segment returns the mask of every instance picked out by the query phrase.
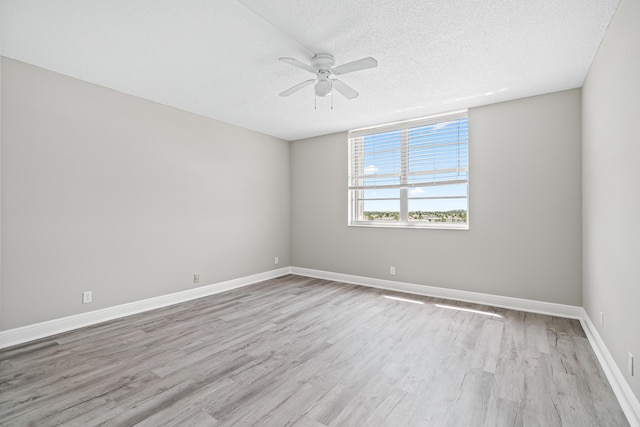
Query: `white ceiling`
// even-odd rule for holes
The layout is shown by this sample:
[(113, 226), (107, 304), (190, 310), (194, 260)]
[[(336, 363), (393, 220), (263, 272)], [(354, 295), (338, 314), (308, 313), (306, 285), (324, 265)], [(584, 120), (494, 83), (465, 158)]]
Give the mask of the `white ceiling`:
[[(583, 86), (582, 83), (619, 0), (169, 0), (1, 0), (1, 55), (144, 98), (288, 140), (298, 139)], [(276, 60), (287, 55), (307, 62), (314, 53), (333, 53), (338, 65), (368, 56), (378, 59), (379, 67), (341, 76), (342, 80), (360, 92), (360, 96), (350, 102), (336, 93), (331, 111), (329, 98), (319, 98), (314, 110), (313, 87), (308, 87), (287, 98), (278, 97), (278, 93), (314, 75)]]

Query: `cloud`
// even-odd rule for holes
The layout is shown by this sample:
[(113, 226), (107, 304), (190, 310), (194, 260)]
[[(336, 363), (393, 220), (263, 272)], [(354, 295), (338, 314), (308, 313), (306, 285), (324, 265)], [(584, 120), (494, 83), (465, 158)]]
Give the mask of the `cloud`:
[(375, 174), (378, 170), (378, 168), (374, 165), (370, 165), (366, 167), (365, 166), (364, 172), (366, 175)]
[(409, 191), (409, 194), (412, 196), (421, 195), (419, 194), (424, 194), (424, 190), (421, 189), (423, 188), (416, 187), (415, 188), (411, 188)]

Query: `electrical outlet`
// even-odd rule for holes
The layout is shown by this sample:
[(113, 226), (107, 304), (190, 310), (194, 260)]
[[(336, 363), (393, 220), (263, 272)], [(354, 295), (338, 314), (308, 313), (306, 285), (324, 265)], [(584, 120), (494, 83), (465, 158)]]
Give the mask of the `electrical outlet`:
[(92, 301), (92, 291), (84, 291), (82, 295), (82, 303), (84, 304), (91, 303)]
[(604, 327), (604, 313), (602, 312), (600, 312), (600, 323), (601, 327)]
[(199, 274), (194, 274), (193, 277), (193, 283), (199, 283), (200, 279)]
[(395, 266), (390, 266), (390, 267), (389, 271), (390, 275), (394, 275), (396, 274), (396, 270)]
[(628, 371), (631, 376), (634, 376), (634, 357), (632, 353), (630, 352), (628, 352)]
[(274, 259), (274, 264), (277, 264), (275, 265), (279, 264), (279, 258), (277, 255)]

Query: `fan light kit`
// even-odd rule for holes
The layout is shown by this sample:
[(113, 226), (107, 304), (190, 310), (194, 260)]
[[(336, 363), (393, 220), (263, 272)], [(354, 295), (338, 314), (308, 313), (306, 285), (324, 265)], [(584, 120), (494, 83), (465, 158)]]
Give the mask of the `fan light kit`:
[(348, 85), (334, 77), (335, 76), (377, 67), (378, 63), (374, 58), (370, 57), (365, 58), (335, 67), (335, 59), (331, 54), (323, 53), (314, 55), (309, 65), (305, 63), (289, 57), (279, 58), (279, 60), (310, 72), (316, 75), (316, 79), (310, 79), (296, 85), (278, 94), (284, 98), (308, 86), (313, 84), (316, 97), (325, 97), (332, 94), (333, 88), (347, 99), (354, 99), (360, 94)]

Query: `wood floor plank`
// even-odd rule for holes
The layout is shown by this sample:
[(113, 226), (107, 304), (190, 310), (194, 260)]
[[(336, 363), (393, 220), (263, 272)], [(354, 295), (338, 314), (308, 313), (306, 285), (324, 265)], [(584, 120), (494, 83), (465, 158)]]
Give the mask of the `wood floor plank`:
[(300, 276), (288, 275), (246, 287), (72, 331), (0, 351), (0, 426), (106, 426), (285, 426), (308, 427), (361, 426), (627, 426), (627, 422), (578, 321), (568, 319), (369, 288)]

